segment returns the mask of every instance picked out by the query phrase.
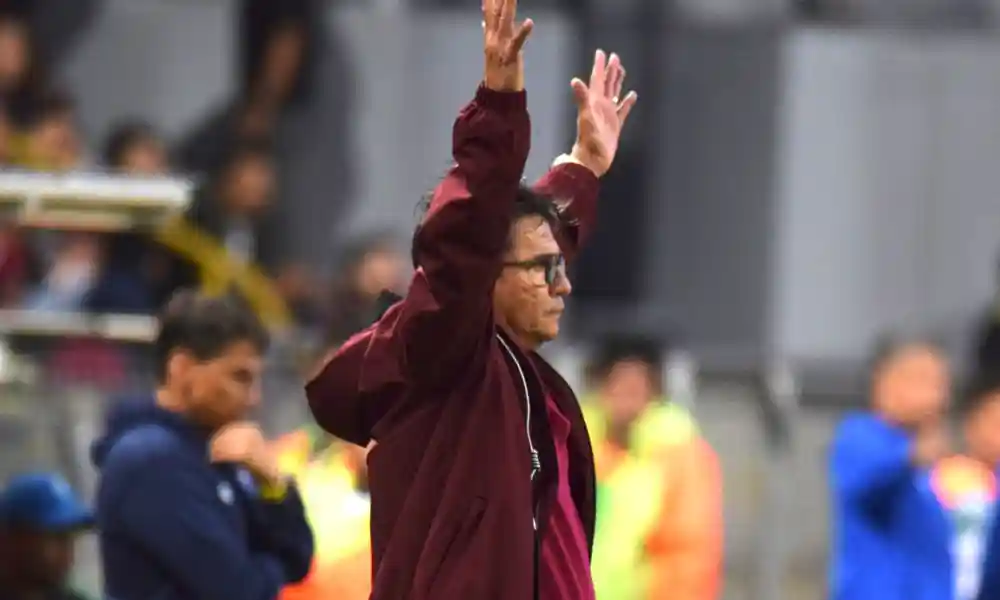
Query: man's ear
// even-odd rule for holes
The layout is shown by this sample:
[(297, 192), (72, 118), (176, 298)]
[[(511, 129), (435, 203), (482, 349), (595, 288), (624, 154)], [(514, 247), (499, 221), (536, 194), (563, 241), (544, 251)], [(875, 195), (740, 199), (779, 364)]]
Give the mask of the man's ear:
[(178, 381), (183, 379), (189, 374), (191, 370), (197, 363), (192, 355), (188, 352), (181, 349), (177, 349), (172, 352), (167, 359), (166, 368), (166, 372), (168, 379), (172, 379)]

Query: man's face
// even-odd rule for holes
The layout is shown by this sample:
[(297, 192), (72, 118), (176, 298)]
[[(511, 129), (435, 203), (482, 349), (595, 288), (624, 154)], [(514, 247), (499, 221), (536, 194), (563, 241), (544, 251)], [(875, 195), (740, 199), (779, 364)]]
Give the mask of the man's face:
[(275, 186), (275, 178), (271, 162), (262, 156), (248, 156), (243, 158), (231, 167), (227, 176), (226, 187), (226, 200), (230, 210), (235, 213), (242, 215), (257, 215), (269, 205)]
[(550, 285), (546, 280), (545, 262), (561, 256), (561, 251), (551, 228), (542, 217), (530, 216), (519, 219), (513, 226), (511, 247), (504, 258), (506, 265), (494, 286), (494, 306), (496, 314), (502, 325), (506, 326), (521, 343), (533, 349), (555, 338), (559, 331), (559, 322), (564, 309), (564, 300), (571, 292), (571, 284), (564, 270), (560, 271)]
[(184, 390), (188, 411), (200, 424), (215, 428), (246, 418), (249, 412), (260, 403), (260, 382), (263, 363), (260, 353), (252, 343), (242, 341), (234, 343), (216, 358), (200, 362), (182, 352), (173, 357), (175, 371), (172, 375), (177, 377)]
[(4, 18), (0, 23), (0, 89), (7, 90), (22, 81), (29, 67), (30, 54), (28, 50), (28, 36), (27, 31), (23, 25), (16, 21)]
[(368, 254), (363, 258), (358, 270), (357, 287), (363, 293), (369, 296), (376, 296), (384, 290), (393, 290), (402, 279), (405, 262), (399, 254), (389, 249), (378, 249)]
[(1000, 391), (995, 391), (985, 398), (979, 406), (974, 409), (972, 413), (967, 416), (965, 424), (965, 436), (970, 451), (973, 456), (995, 463), (1000, 463)]
[(73, 532), (52, 533), (23, 531), (11, 533), (8, 539), (15, 549), (14, 559), (18, 561), (18, 568), (23, 574), (25, 581), (33, 585), (50, 589), (64, 585), (74, 565), (74, 548), (77, 534)]
[(875, 381), (876, 401), (880, 410), (884, 411), (889, 418), (905, 426), (914, 426), (940, 418), (946, 407), (949, 394), (950, 380), (947, 364), (937, 351), (932, 348), (920, 346), (914, 346), (901, 350), (883, 366)]
[(609, 421), (616, 426), (626, 426), (635, 421), (643, 412), (652, 400), (654, 394), (652, 373), (649, 365), (639, 360), (625, 360), (614, 365), (607, 376), (601, 390), (600, 398)]
[(51, 168), (66, 169), (75, 167), (80, 160), (80, 144), (76, 126), (75, 114), (68, 110), (58, 113), (51, 114), (35, 126), (30, 135), (32, 151), (34, 158)]
[(162, 144), (157, 139), (151, 137), (140, 140), (133, 144), (125, 151), (121, 165), (122, 171), (134, 175), (152, 176), (164, 174), (168, 170), (166, 152)]

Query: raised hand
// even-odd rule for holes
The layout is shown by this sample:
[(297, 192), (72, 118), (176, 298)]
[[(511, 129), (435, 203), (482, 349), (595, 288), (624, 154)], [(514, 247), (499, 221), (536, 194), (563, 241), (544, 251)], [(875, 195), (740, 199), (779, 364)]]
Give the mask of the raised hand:
[(576, 142), (571, 153), (572, 157), (595, 173), (598, 177), (602, 176), (610, 169), (616, 154), (622, 128), (638, 98), (634, 90), (622, 97), (623, 85), (626, 72), (617, 54), (612, 53), (609, 60), (603, 50), (597, 50), (588, 84), (575, 77), (571, 84), (578, 109)]
[(517, 0), (483, 0), (484, 53), (485, 57), (484, 83), (487, 88), (498, 91), (522, 91), (524, 86), (522, 49), (533, 28), (533, 23), (529, 18), (519, 24), (515, 24), (517, 5)]
[(209, 455), (212, 463), (236, 463), (244, 465), (255, 477), (266, 482), (274, 482), (282, 478), (277, 459), (268, 444), (259, 426), (250, 422), (237, 422), (223, 427), (212, 437), (209, 447)]

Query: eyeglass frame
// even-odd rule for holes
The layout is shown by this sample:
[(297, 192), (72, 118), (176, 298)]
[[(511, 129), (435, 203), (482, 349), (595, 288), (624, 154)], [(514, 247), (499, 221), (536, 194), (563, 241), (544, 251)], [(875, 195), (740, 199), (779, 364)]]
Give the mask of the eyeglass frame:
[(519, 261), (506, 261), (501, 264), (505, 268), (516, 268), (528, 271), (539, 269), (543, 270), (546, 284), (549, 288), (553, 288), (559, 280), (559, 277), (568, 278), (566, 267), (567, 265), (565, 256), (561, 254), (545, 254), (530, 259)]

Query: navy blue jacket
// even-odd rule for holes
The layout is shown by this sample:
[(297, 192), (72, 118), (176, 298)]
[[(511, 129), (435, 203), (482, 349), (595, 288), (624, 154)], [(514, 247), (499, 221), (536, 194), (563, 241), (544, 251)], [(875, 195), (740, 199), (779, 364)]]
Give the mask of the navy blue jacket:
[(91, 455), (100, 472), (96, 511), (107, 597), (117, 600), (274, 600), (285, 585), (301, 581), (309, 571), (313, 555), (313, 538), (299, 497), (293, 486), (282, 503), (266, 503), (260, 500), (250, 474), (236, 465), (212, 465), (208, 459), (209, 433), (194, 426), (178, 415), (159, 408), (149, 399), (121, 403), (110, 413), (105, 436), (94, 444)]

